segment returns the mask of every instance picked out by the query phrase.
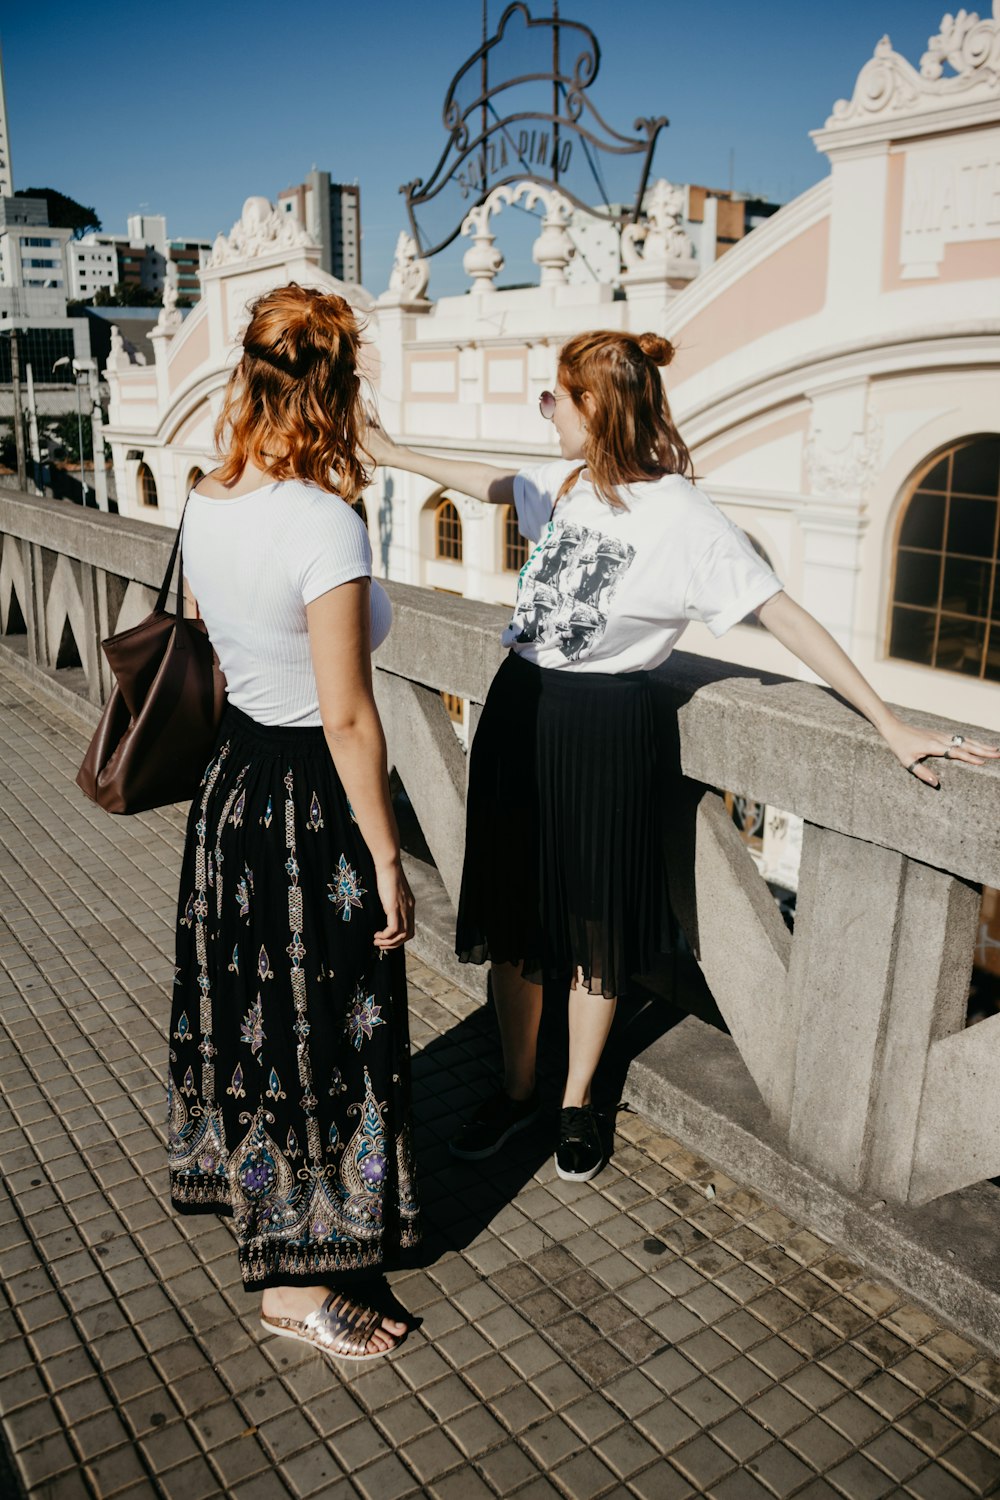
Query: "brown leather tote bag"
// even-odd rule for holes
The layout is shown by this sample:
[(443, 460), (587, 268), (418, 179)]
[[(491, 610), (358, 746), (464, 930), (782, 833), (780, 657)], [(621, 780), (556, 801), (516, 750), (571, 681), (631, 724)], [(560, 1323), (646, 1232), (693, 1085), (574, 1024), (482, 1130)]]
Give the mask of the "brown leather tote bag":
[[(183, 514), (153, 613), (133, 627), (101, 643), (116, 681), (75, 781), (88, 797), (111, 814), (129, 814), (191, 799), (196, 793), (213, 748), (225, 702), (225, 682), (202, 620), (183, 616)], [(174, 564), (180, 552), (174, 614), (165, 609)]]

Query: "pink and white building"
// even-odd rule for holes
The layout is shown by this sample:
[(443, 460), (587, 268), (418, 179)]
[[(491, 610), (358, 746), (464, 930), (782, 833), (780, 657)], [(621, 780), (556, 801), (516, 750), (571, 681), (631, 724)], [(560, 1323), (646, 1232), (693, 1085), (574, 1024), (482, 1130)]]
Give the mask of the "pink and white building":
[[(517, 467), (555, 453), (553, 432), (537, 413), (537, 397), (554, 380), (558, 348), (571, 333), (597, 326), (665, 332), (679, 348), (667, 378), (673, 411), (708, 491), (768, 556), (790, 592), (828, 626), (886, 700), (981, 725), (998, 723), (1000, 673), (1000, 13), (947, 17), (916, 67), (883, 40), (813, 140), (830, 162), (829, 174), (713, 263), (698, 259), (683, 227), (683, 195), (665, 181), (654, 185), (643, 224), (622, 234), (620, 273), (603, 283), (575, 284), (566, 275), (572, 252), (569, 205), (553, 191), (533, 184), (498, 189), (465, 220), (467, 295), (429, 297), (430, 268), (402, 233), (390, 287), (378, 297), (324, 273), (310, 234), (263, 199), (251, 199), (229, 237), (220, 235), (202, 276), (203, 298), (182, 325), (168, 300), (155, 335), (156, 364), (138, 367), (120, 350), (109, 360), (110, 438), (122, 511), (174, 523), (192, 476), (212, 463), (212, 428), (248, 302), (264, 288), (292, 279), (341, 291), (366, 319), (372, 347), (370, 372), (386, 427), (410, 445)], [(493, 601), (513, 600), (520, 552), (506, 516), (459, 494), (441, 494), (413, 475), (379, 472), (366, 501), (376, 566), (392, 578)], [(539, 285), (498, 291), (504, 209), (514, 198), (545, 211), (535, 248)], [(752, 624), (734, 629), (720, 645), (697, 624), (685, 634), (684, 648), (787, 674), (796, 665), (773, 639)]]

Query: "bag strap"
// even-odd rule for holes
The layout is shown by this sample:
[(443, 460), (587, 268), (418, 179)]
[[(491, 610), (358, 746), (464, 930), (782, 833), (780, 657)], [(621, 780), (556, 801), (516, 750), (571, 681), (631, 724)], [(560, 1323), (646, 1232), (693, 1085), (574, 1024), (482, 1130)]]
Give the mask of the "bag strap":
[(157, 596), (155, 608), (157, 612), (163, 612), (166, 604), (171, 579), (174, 570), (175, 562), (179, 562), (177, 577), (175, 612), (179, 618), (183, 618), (183, 554), (181, 542), (185, 514), (190, 493), (185, 502), (165, 573)]

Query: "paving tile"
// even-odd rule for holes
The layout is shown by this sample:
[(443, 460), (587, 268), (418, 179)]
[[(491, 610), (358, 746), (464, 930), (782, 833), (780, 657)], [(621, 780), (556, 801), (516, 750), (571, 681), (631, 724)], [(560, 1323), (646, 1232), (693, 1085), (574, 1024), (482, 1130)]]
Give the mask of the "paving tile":
[(747, 1403), (751, 1398), (759, 1395), (771, 1385), (771, 1376), (742, 1355), (714, 1370), (712, 1380), (741, 1404)]
[(763, 1424), (778, 1437), (782, 1437), (795, 1427), (800, 1425), (809, 1418), (809, 1408), (783, 1387), (777, 1386), (748, 1404), (747, 1410), (754, 1419)]
[(957, 1422), (965, 1426), (978, 1425), (996, 1408), (985, 1396), (963, 1381), (953, 1380), (935, 1392), (930, 1399), (931, 1403), (945, 1412)]
[(940, 1324), (921, 1308), (911, 1304), (904, 1304), (885, 1314), (884, 1322), (887, 1326), (912, 1344), (918, 1344), (940, 1331)]
[(782, 1380), (803, 1364), (803, 1356), (780, 1337), (772, 1337), (759, 1344), (754, 1346), (747, 1351), (748, 1357), (756, 1363), (776, 1380)]
[[(396, 1454), (385, 1454), (351, 1476), (352, 1483), (366, 1500), (396, 1500), (417, 1492), (417, 1482)], [(333, 1479), (337, 1477), (337, 1466), (330, 1454), (321, 1449), (313, 1448), (284, 1464), (282, 1471), (293, 1482), (301, 1482), (301, 1476), (310, 1470), (303, 1470), (303, 1460), (312, 1460), (319, 1476), (328, 1471)], [(327, 1493), (320, 1480), (317, 1488), (323, 1497)]]
[(560, 1410), (587, 1394), (589, 1387), (587, 1382), (567, 1365), (557, 1364), (533, 1377), (531, 1385), (553, 1410)]
[(779, 1443), (775, 1443), (747, 1461), (746, 1468), (755, 1475), (781, 1500), (803, 1486), (806, 1480), (812, 1477), (813, 1473), (789, 1448)]
[(614, 1474), (595, 1455), (584, 1452), (573, 1457), (553, 1471), (553, 1477), (561, 1489), (575, 1500), (590, 1500), (608, 1490), (614, 1481)]
[[(413, 1395), (379, 1410), (374, 1416), (374, 1421), (393, 1448), (400, 1448), (411, 1439), (429, 1430), (436, 1421), (420, 1402), (417, 1396)], [(357, 1416), (356, 1405), (352, 1415)], [(349, 1425), (349, 1418), (342, 1425)], [(314, 1415), (311, 1405), (309, 1414)]]
[(486, 1480), (498, 1495), (505, 1496), (514, 1493), (517, 1488), (535, 1477), (537, 1472), (534, 1463), (515, 1442), (510, 1442), (483, 1455), (476, 1465)]
[(953, 1473), (975, 1493), (981, 1495), (993, 1493), (1000, 1482), (1000, 1458), (994, 1451), (967, 1435), (941, 1454), (939, 1462)]
[(447, 1434), (467, 1458), (475, 1459), (489, 1450), (502, 1444), (506, 1438), (506, 1431), (487, 1410), (478, 1406), (453, 1417), (445, 1423)]
[(824, 1473), (846, 1457), (852, 1450), (852, 1442), (820, 1417), (814, 1417), (784, 1437), (786, 1445), (811, 1467)]
[[(426, 1493), (433, 1500), (492, 1500), (493, 1492), (475, 1472), (467, 1467), (437, 1480), (428, 1486)], [(525, 1500), (534, 1500), (529, 1492), (530, 1486), (517, 1492)], [(559, 1493), (553, 1490), (553, 1495)]]
[(712, 1429), (712, 1435), (715, 1441), (721, 1444), (741, 1465), (773, 1443), (772, 1435), (744, 1411), (738, 1409)]
[(706, 1427), (736, 1409), (739, 1403), (719, 1387), (713, 1380), (703, 1377), (674, 1395), (674, 1400), (696, 1423), (700, 1427)]
[(839, 1397), (842, 1391), (842, 1387), (835, 1378), (817, 1365), (808, 1365), (790, 1375), (784, 1382), (785, 1386), (814, 1411), (821, 1411)]
[(744, 1471), (727, 1476), (712, 1487), (710, 1492), (711, 1500), (770, 1500), (771, 1492)]
[(173, 883), (184, 832), (181, 808), (117, 823), (82, 808), (65, 783), (82, 741), (61, 711), (32, 701), (0, 664), (4, 693), (25, 706), (0, 720), (0, 745), (45, 833), (34, 839), (0, 825), (0, 857), (20, 862), (19, 906), (8, 902), (0, 949), (13, 999), (0, 1010), (0, 1056), (25, 1054), (0, 1142), (9, 1181), (31, 1219), (29, 1235), (0, 1199), (0, 1269), (21, 1321), (0, 1306), (0, 1400), (8, 1440), (44, 1500), (153, 1500), (275, 1500), (277, 1490), (320, 1500), (481, 1500), (489, 1495), (534, 1500), (684, 1500), (696, 1492), (718, 1500), (828, 1500), (903, 1492), (913, 1500), (943, 1500), (1000, 1487), (1000, 1364), (871, 1277), (839, 1251), (634, 1114), (621, 1113), (614, 1158), (593, 1185), (561, 1182), (550, 1160), (514, 1150), (499, 1173), (461, 1175), (462, 1218), (455, 1217), (456, 1170), (443, 1143), (477, 1095), (498, 1051), (486, 1012), (417, 960), (409, 961), (414, 1047), (435, 1052), (416, 1080), (427, 1220), (438, 1240), (457, 1244), (391, 1281), (424, 1327), (393, 1359), (355, 1372), (257, 1335), (254, 1300), (243, 1295), (230, 1229), (212, 1218), (175, 1219), (163, 1197), (161, 1112), (164, 985), (169, 985)]
[(857, 1393), (862, 1399), (870, 1404), (887, 1419), (893, 1420), (917, 1403), (917, 1398), (913, 1390), (891, 1375), (884, 1372), (870, 1378), (859, 1387)]
[(662, 1400), (661, 1390), (641, 1371), (629, 1370), (605, 1384), (603, 1393), (620, 1410), (629, 1418), (633, 1418), (647, 1411)]
[(671, 1461), (686, 1479), (700, 1490), (705, 1490), (734, 1469), (733, 1457), (707, 1434), (703, 1434), (675, 1451), (671, 1456)]
[(971, 1490), (938, 1464), (933, 1463), (912, 1478), (906, 1486), (906, 1494), (918, 1500), (969, 1500)]
[(897, 1487), (895, 1481), (860, 1454), (856, 1453), (830, 1470), (826, 1478), (849, 1500), (879, 1500), (890, 1493)]
[(583, 1445), (583, 1439), (559, 1415), (554, 1415), (535, 1425), (521, 1435), (522, 1446), (534, 1459), (540, 1469), (547, 1471), (552, 1469), (568, 1456), (579, 1451)]
[(695, 1493), (689, 1481), (675, 1468), (666, 1461), (654, 1465), (633, 1478), (629, 1485), (629, 1492), (638, 1496), (640, 1500), (686, 1500)]

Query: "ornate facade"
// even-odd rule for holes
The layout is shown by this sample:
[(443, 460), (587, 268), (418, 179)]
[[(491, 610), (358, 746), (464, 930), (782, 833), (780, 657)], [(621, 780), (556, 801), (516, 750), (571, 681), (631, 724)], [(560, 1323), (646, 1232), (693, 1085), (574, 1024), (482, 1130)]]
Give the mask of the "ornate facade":
[[(504, 186), (470, 213), (463, 227), (471, 294), (432, 299), (432, 269), (407, 233), (400, 235), (390, 287), (376, 299), (325, 274), (307, 234), (263, 199), (251, 199), (230, 236), (220, 236), (203, 276), (204, 298), (178, 331), (166, 314), (157, 333), (155, 367), (130, 366), (122, 353), (110, 360), (111, 439), (123, 512), (174, 522), (191, 473), (212, 463), (212, 427), (247, 303), (264, 287), (292, 279), (338, 289), (367, 319), (371, 373), (385, 427), (413, 446), (520, 467), (555, 455), (554, 434), (537, 413), (537, 395), (554, 381), (559, 344), (574, 332), (596, 326), (664, 332), (679, 350), (666, 376), (672, 407), (707, 489), (771, 560), (790, 592), (828, 626), (887, 700), (982, 725), (995, 724), (1000, 665), (1000, 583), (996, 553), (997, 350), (1000, 229), (995, 190), (1000, 163), (1000, 21), (961, 13), (945, 20), (916, 68), (883, 39), (860, 71), (851, 99), (838, 102), (814, 142), (830, 161), (830, 173), (711, 265), (700, 268), (685, 235), (671, 183), (654, 183), (643, 222), (624, 233), (618, 282), (571, 284), (566, 276), (574, 248), (561, 195), (534, 185)], [(512, 601), (516, 581), (507, 517), (462, 495), (441, 493), (410, 474), (378, 473), (366, 504), (377, 569), (397, 579), (495, 601)], [(534, 255), (541, 278), (535, 287), (500, 290), (502, 207), (531, 195), (544, 211)], [(703, 626), (690, 627), (683, 647), (786, 674), (795, 664), (764, 631), (736, 628), (719, 648)]]

